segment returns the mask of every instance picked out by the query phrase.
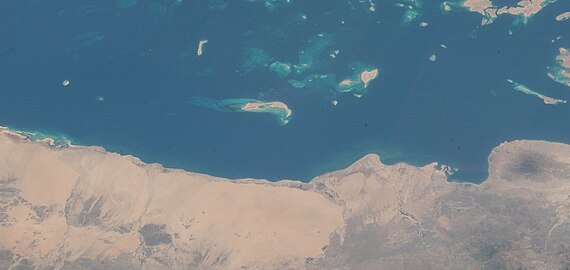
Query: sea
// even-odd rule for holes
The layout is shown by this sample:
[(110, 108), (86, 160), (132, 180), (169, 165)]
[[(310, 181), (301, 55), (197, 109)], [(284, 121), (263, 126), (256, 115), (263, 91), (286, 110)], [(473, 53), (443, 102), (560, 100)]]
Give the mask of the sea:
[[(507, 78), (548, 96), (565, 100), (570, 99), (570, 89), (546, 76), (547, 67), (555, 65), (559, 47), (570, 48), (570, 21), (555, 21), (556, 16), (570, 9), (570, 0), (559, 0), (547, 6), (525, 23), (510, 15), (501, 15), (492, 24), (481, 26), (482, 14), (462, 10), (442, 11), (442, 1), (254, 0), (122, 0), (115, 1), (75, 0), (46, 1), (45, 0), (0, 1), (0, 125), (19, 130), (35, 131), (67, 138), (74, 144), (102, 146), (109, 151), (136, 156), (146, 162), (232, 179), (249, 177), (275, 180), (288, 179), (307, 181), (318, 175), (346, 167), (368, 153), (378, 153), (385, 164), (404, 162), (419, 166), (438, 161), (458, 169), (451, 180), (478, 183), (487, 177), (487, 159), (492, 149), (505, 141), (528, 139), (570, 143), (570, 104), (546, 105), (538, 98), (513, 90)], [(238, 98), (285, 102), (294, 113), (287, 125), (279, 125), (274, 115), (261, 113), (234, 113), (208, 109), (191, 103), (193, 96), (217, 99)], [(379, 76), (368, 85), (367, 93), (359, 98), (349, 93), (340, 93), (328, 84), (296, 88), (287, 81), (317, 74), (331, 74), (340, 80), (354, 74), (350, 67), (356, 61), (379, 69)], [(315, 66), (301, 74), (293, 72), (285, 78), (269, 71), (268, 62), (278, 61), (296, 64), (304, 52), (314, 52)], [(320, 49), (310, 38), (323, 33), (334, 37), (334, 41)], [(417, 11), (417, 18), (405, 23), (403, 16), (407, 10)], [(208, 40), (200, 57), (196, 52), (199, 40)], [(251, 53), (253, 48), (265, 52), (262, 56)], [(428, 60), (431, 55), (437, 55), (437, 61)]]

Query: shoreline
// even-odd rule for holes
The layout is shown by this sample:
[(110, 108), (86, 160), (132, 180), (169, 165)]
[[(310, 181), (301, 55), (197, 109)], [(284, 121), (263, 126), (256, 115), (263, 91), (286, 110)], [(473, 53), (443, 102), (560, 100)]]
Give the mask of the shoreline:
[(381, 165), (389, 167), (402, 165), (417, 168), (424, 168), (428, 167), (439, 168), (442, 172), (453, 170), (452, 174), (446, 174), (446, 180), (450, 183), (455, 183), (475, 185), (480, 185), (486, 182), (490, 177), (490, 172), (491, 168), (489, 160), (495, 151), (505, 144), (521, 142), (540, 142), (567, 145), (569, 145), (561, 142), (554, 142), (543, 140), (537, 140), (519, 139), (508, 141), (504, 141), (492, 148), (487, 157), (487, 170), (484, 177), (479, 181), (476, 182), (472, 179), (465, 179), (454, 177), (461, 173), (461, 168), (435, 161), (423, 162), (412, 162), (400, 161), (392, 162), (386, 161), (386, 158), (397, 160), (397, 158), (390, 158), (390, 155), (383, 155), (376, 152), (369, 152), (361, 155), (346, 165), (337, 166), (337, 168), (330, 168), (309, 178), (308, 180), (288, 179), (271, 180), (263, 177), (259, 178), (253, 177), (226, 177), (204, 172), (198, 172), (176, 167), (170, 167), (158, 162), (148, 162), (135, 155), (122, 153), (115, 151), (111, 151), (102, 146), (96, 145), (87, 145), (73, 144), (70, 140), (66, 140), (63, 145), (48, 134), (39, 133), (47, 137), (35, 140), (25, 134), (34, 134), (37, 132), (17, 130), (4, 126), (0, 125), (0, 136), (4, 133), (32, 143), (40, 143), (46, 146), (56, 149), (67, 149), (92, 151), (124, 157), (129, 159), (138, 166), (144, 166), (153, 167), (162, 172), (168, 172), (181, 173), (192, 176), (204, 176), (211, 177), (217, 181), (226, 181), (238, 183), (245, 183), (268, 184), (272, 186), (296, 186), (299, 188), (312, 184), (314, 180), (336, 172), (345, 170), (366, 159), (373, 157), (378, 159)]
[(142, 166), (154, 167), (163, 172), (170, 172), (181, 173), (192, 176), (208, 176), (220, 181), (241, 182), (246, 183), (253, 182), (273, 184), (278, 184), (274, 186), (278, 186), (290, 183), (308, 184), (309, 183), (298, 180), (293, 180), (285, 179), (276, 181), (272, 181), (267, 179), (259, 179), (250, 177), (240, 178), (230, 178), (203, 173), (190, 171), (182, 168), (167, 167), (158, 162), (147, 162), (136, 156), (131, 154), (120, 153), (115, 151), (111, 151), (102, 146), (96, 145), (86, 145), (74, 144), (70, 141), (67, 141), (65, 145), (58, 145), (56, 140), (50, 137), (41, 139), (34, 140), (24, 134), (33, 134), (33, 131), (27, 131), (15, 130), (9, 127), (0, 125), (0, 135), (7, 134), (10, 136), (14, 136), (26, 142), (44, 144), (42, 145), (56, 149), (61, 149), (84, 150), (91, 151), (113, 155), (130, 159), (135, 165)]
[[(384, 165), (377, 154), (368, 154), (346, 168), (320, 175), (308, 183), (284, 180), (276, 182), (248, 178), (231, 180), (164, 167), (158, 163), (148, 164), (133, 156), (109, 152), (100, 147), (80, 146), (58, 149), (45, 140), (32, 141), (17, 132), (2, 128), (0, 132), (0, 155), (1, 159), (0, 184), (5, 200), (1, 210), (0, 231), (7, 236), (0, 241), (0, 251), (9, 250), (7, 258), (25, 258), (40, 268), (58, 264), (80, 265), (86, 261), (98, 266), (105, 262), (119, 269), (141, 269), (140, 258), (150, 258), (144, 261), (145, 269), (176, 269), (176, 265), (189, 265), (205, 247), (212, 256), (199, 264), (211, 269), (236, 269), (248, 264), (259, 270), (287, 264), (294, 269), (330, 269), (329, 265), (356, 265), (338, 260), (342, 257), (360, 253), (361, 247), (379, 247), (369, 256), (361, 258), (361, 262), (376, 262), (387, 249), (398, 251), (410, 246), (419, 247), (400, 254), (398, 261), (413, 259), (420, 252), (424, 252), (418, 263), (436, 266), (450, 263), (447, 258), (434, 257), (424, 247), (448, 248), (445, 253), (479, 254), (477, 250), (449, 248), (449, 241), (456, 241), (468, 246), (474, 239), (464, 232), (504, 225), (488, 233), (499, 235), (509, 232), (508, 238), (513, 245), (520, 242), (520, 231), (535, 232), (530, 234), (534, 242), (555, 245), (564, 240), (539, 233), (552, 228), (557, 216), (556, 209), (568, 203), (567, 194), (570, 190), (567, 178), (570, 173), (570, 145), (540, 141), (516, 141), (500, 144), (489, 153), (489, 177), (481, 184), (448, 182), (449, 167), (435, 162), (419, 167), (399, 163), (395, 165)], [(405, 240), (386, 246), (385, 231)], [(496, 240), (476, 237), (494, 245)], [(472, 265), (480, 265), (485, 261), (475, 260)], [(328, 250), (341, 250), (340, 254)]]

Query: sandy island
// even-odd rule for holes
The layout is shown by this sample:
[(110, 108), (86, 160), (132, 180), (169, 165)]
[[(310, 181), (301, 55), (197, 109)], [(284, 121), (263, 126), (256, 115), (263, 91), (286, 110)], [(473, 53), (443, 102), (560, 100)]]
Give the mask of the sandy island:
[(561, 14), (556, 17), (556, 20), (559, 21), (564, 21), (570, 19), (570, 12), (565, 12)]
[(478, 13), (483, 15), (483, 19), (482, 24), (484, 25), (492, 23), (500, 15), (505, 14), (509, 14), (524, 17), (524, 22), (542, 10), (546, 6), (551, 3), (556, 2), (551, 0), (533, 0), (535, 1), (525, 0), (519, 1), (516, 5), (512, 6), (506, 6), (500, 7), (493, 6), (493, 3), (489, 0), (466, 0), (462, 2), (462, 5), (470, 11)]
[(570, 87), (570, 52), (565, 48), (559, 48), (559, 55), (557, 55), (555, 59), (557, 66), (548, 67), (547, 75), (553, 80), (566, 86)]
[(360, 79), (364, 84), (365, 89), (368, 86), (369, 82), (373, 80), (377, 77), (379, 73), (378, 69), (374, 69), (369, 71), (367, 70), (363, 71), (360, 75)]
[(208, 43), (208, 40), (200, 40), (198, 44), (197, 53), (198, 56), (201, 56), (203, 53), (203, 48), (206, 43)]
[(249, 102), (243, 105), (242, 109), (240, 110), (251, 112), (267, 112), (268, 109), (278, 109), (284, 111), (286, 117), (290, 117), (292, 114), (292, 112), (285, 103), (277, 101), (275, 102), (265, 102), (267, 103), (261, 102)]
[(564, 48), (559, 48), (559, 54), (556, 58), (560, 65), (561, 66), (565, 68), (570, 69), (570, 53), (568, 49)]
[(531, 89), (525, 86), (510, 79), (506, 81), (511, 84), (515, 90), (523, 93), (529, 95), (535, 96), (543, 100), (544, 104), (551, 105), (564, 104), (568, 102), (565, 100), (557, 99), (546, 96)]

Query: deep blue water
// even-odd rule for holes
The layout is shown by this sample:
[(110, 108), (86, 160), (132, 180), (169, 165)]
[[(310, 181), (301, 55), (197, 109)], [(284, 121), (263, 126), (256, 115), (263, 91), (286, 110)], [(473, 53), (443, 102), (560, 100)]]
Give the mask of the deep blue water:
[[(88, 1), (25, 1), (0, 2), (0, 125), (69, 136), (75, 144), (100, 145), (109, 150), (140, 157), (144, 161), (230, 178), (308, 179), (325, 172), (343, 168), (367, 153), (378, 152), (386, 163), (404, 162), (419, 165), (437, 161), (459, 168), (456, 180), (478, 182), (486, 178), (487, 158), (493, 147), (506, 140), (537, 139), (570, 143), (570, 104), (549, 106), (534, 97), (514, 91), (505, 80), (512, 79), (546, 95), (570, 100), (570, 89), (545, 76), (546, 67), (553, 65), (559, 47), (570, 47), (570, 21), (556, 22), (554, 16), (570, 9), (570, 1), (560, 0), (541, 11), (526, 25), (512, 25), (512, 16), (501, 17), (493, 24), (481, 27), (479, 14), (460, 12), (443, 14), (439, 8), (440, 1), (425, 1), (421, 17), (409, 25), (400, 25), (402, 10), (391, 1), (376, 1), (377, 12), (371, 13), (355, 1), (355, 10), (345, 1), (294, 1), (292, 5), (269, 11), (260, 4), (241, 0), (231, 1), (225, 9), (210, 9), (207, 1), (141, 0), (132, 8), (120, 9), (114, 2)], [(332, 73), (342, 78), (350, 74), (349, 63), (358, 61), (380, 68), (380, 75), (370, 86), (368, 94), (359, 99), (349, 94), (335, 96), (330, 89), (296, 89), (262, 67), (247, 73), (240, 70), (245, 47), (262, 48), (278, 60), (297, 63), (300, 50), (312, 35), (323, 33), (335, 33), (340, 54), (333, 64), (311, 73)], [(223, 113), (194, 106), (187, 101), (194, 96), (217, 98), (254, 98), (284, 101), (295, 113), (288, 125), (279, 126), (271, 115), (242, 113)], [(198, 40), (208, 38), (203, 57), (194, 56)], [(432, 54), (438, 55), (436, 63), (426, 60)], [(306, 23), (297, 20), (302, 13), (308, 16)], [(419, 21), (430, 22), (428, 27), (418, 28)], [(69, 88), (60, 85), (65, 78), (71, 81)], [(333, 98), (340, 100), (337, 107), (330, 105)], [(554, 43), (550, 41), (560, 35), (562, 39)]]

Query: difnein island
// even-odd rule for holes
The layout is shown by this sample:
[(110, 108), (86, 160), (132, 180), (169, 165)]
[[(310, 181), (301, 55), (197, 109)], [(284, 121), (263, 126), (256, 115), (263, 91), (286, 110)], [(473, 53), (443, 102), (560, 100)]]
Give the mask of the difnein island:
[(52, 139), (34, 140), (27, 134), (1, 129), (0, 134), (0, 264), (1, 269), (330, 269), (441, 269), (562, 269), (570, 265), (570, 145), (540, 141), (517, 141), (502, 143), (489, 155), (489, 178), (481, 184), (447, 182), (446, 166), (434, 163), (419, 168), (405, 164), (383, 165), (377, 155), (367, 155), (346, 169), (318, 176), (308, 183), (293, 181), (271, 182), (253, 179), (230, 180), (163, 167), (158, 164), (145, 164), (135, 157), (106, 152), (103, 148), (56, 144)]

